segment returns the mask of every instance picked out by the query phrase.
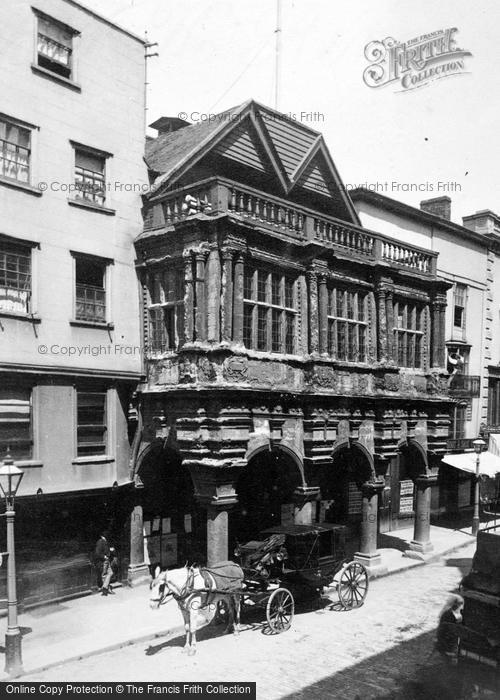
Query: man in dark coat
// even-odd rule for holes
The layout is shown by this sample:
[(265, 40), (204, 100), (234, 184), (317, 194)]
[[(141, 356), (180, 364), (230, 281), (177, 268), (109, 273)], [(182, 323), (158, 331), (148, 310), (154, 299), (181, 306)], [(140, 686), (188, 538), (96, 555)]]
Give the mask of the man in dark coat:
[(96, 542), (94, 553), (94, 563), (96, 571), (97, 583), (98, 588), (101, 589), (103, 584), (103, 578), (102, 580), (104, 561), (109, 560), (110, 552), (110, 547), (108, 541), (108, 534), (105, 530)]

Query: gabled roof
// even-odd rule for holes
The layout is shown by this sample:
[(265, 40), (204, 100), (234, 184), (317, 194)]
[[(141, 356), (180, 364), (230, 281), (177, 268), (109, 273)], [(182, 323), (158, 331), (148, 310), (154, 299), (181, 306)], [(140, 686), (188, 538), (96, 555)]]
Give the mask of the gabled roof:
[(171, 133), (162, 134), (156, 139), (146, 141), (146, 162), (151, 171), (158, 174), (154, 186), (155, 195), (165, 186), (170, 186), (177, 182), (200, 160), (211, 151), (259, 170), (266, 170), (274, 175), (285, 197), (295, 189), (300, 188), (340, 201), (350, 221), (359, 225), (358, 215), (345, 189), (323, 138), (320, 133), (276, 111), (250, 100), (240, 105), (225, 111), (209, 120), (185, 127)]

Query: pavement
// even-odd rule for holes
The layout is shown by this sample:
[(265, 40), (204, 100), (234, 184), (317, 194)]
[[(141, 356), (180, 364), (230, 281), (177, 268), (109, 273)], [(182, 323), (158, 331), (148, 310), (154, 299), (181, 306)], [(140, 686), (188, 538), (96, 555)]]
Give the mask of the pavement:
[[(26, 610), (18, 616), (22, 634), (23, 675), (36, 673), (71, 661), (75, 661), (121, 648), (136, 643), (183, 633), (182, 618), (175, 602), (168, 602), (159, 610), (151, 610), (149, 606), (149, 589), (147, 585), (137, 587), (115, 586), (115, 595), (103, 596), (99, 593)], [(378, 536), (383, 562), (387, 568), (385, 575), (390, 575), (432, 562), (474, 542), (470, 529), (455, 530), (431, 525), (431, 540), (435, 549), (422, 560), (406, 557), (405, 553), (413, 536), (413, 527)], [(0, 622), (0, 639), (6, 629), (8, 621), (4, 617)], [(0, 672), (0, 682), (9, 679), (8, 675)]]

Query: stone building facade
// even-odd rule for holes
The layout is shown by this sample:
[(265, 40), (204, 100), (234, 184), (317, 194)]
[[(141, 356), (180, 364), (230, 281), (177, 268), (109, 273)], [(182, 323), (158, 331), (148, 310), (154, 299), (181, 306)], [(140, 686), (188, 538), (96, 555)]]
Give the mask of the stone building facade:
[(445, 451), (450, 417), (444, 342), (447, 283), (436, 276), (436, 253), (363, 229), (320, 133), (250, 100), (209, 123), (193, 126), (166, 117), (155, 122), (159, 137), (148, 140), (146, 160), (155, 186), (144, 202), (144, 232), (136, 239), (137, 267), (143, 291), (143, 330), (147, 375), (139, 394), (139, 426), (133, 448), (133, 477), (138, 487), (131, 532), (131, 580), (144, 573), (143, 532), (150, 564), (172, 565), (193, 558), (210, 562), (228, 558), (236, 541), (255, 538), (264, 527), (279, 523), (343, 522), (349, 525), (355, 555), (372, 570), (384, 568), (377, 547), (377, 534), (415, 522), (414, 549), (423, 553), (433, 548), (429, 540), (430, 495), (440, 455)]

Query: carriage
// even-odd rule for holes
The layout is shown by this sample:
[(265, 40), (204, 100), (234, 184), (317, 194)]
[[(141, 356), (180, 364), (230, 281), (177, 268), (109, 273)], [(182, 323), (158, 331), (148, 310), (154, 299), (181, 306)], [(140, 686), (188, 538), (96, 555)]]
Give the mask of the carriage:
[(346, 526), (335, 524), (324, 523), (311, 525), (280, 525), (266, 529), (260, 535), (261, 539), (237, 546), (235, 555), (245, 575), (239, 597), (244, 608), (265, 606), (267, 622), (271, 631), (277, 634), (286, 631), (291, 625), (295, 609), (295, 600), (309, 599), (319, 595), (325, 588), (336, 587), (340, 605), (345, 610), (361, 607), (368, 592), (368, 575), (364, 566), (346, 556)]

